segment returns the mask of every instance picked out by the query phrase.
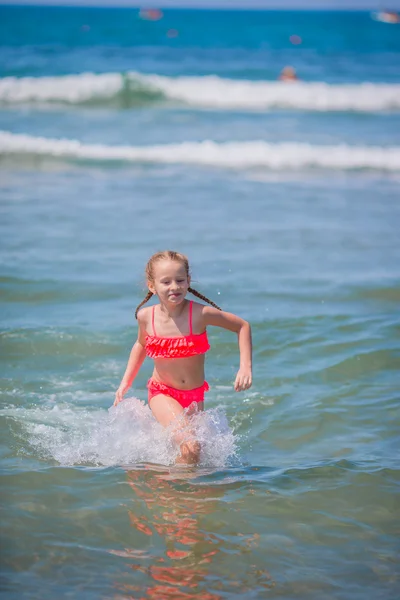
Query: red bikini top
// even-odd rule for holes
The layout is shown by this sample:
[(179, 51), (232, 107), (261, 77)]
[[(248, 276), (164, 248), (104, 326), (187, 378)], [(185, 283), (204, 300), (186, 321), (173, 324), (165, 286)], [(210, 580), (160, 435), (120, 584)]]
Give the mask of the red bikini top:
[(172, 337), (161, 337), (156, 335), (154, 321), (155, 305), (152, 309), (152, 323), (153, 335), (146, 334), (145, 341), (146, 354), (151, 358), (185, 358), (206, 353), (210, 348), (206, 331), (200, 334), (193, 334), (192, 327), (192, 321), (193, 301), (190, 301), (189, 310), (189, 320), (190, 334), (186, 336)]

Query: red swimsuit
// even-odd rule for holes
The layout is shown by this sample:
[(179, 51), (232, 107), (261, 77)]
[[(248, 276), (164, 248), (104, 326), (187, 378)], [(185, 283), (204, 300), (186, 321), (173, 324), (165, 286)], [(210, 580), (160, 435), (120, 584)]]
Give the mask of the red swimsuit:
[[(184, 358), (206, 353), (210, 347), (208, 340), (206, 331), (200, 334), (193, 334), (192, 327), (192, 323), (193, 301), (190, 301), (189, 310), (189, 322), (190, 332), (189, 336), (169, 337), (156, 336), (154, 321), (155, 305), (152, 309), (152, 323), (153, 335), (147, 334), (145, 339), (146, 343), (145, 347), (147, 356), (151, 358)], [(204, 402), (204, 392), (209, 390), (208, 382), (204, 382), (201, 387), (190, 390), (178, 390), (163, 383), (151, 378), (147, 383), (149, 404), (153, 397), (159, 394), (167, 395), (177, 400), (182, 407), (186, 408), (194, 402)]]

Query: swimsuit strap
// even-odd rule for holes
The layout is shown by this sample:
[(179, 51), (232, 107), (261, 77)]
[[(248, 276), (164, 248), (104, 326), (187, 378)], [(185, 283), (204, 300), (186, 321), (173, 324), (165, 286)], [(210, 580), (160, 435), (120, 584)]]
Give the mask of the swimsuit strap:
[(189, 318), (190, 336), (194, 335), (193, 334), (192, 327), (192, 317), (193, 301), (190, 301), (189, 310)]
[(153, 305), (152, 310), (152, 323), (153, 335), (156, 336), (155, 326), (154, 323), (155, 309), (155, 305)]

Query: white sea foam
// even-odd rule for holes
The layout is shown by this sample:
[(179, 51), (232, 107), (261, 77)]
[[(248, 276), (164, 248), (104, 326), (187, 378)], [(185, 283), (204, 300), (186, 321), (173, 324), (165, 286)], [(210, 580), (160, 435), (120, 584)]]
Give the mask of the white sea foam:
[(73, 104), (90, 103), (101, 104), (119, 100), (125, 106), (136, 103), (163, 99), (183, 103), (200, 108), (213, 108), (221, 110), (264, 110), (283, 109), (317, 111), (345, 111), (368, 112), (400, 110), (400, 85), (383, 83), (331, 84), (320, 82), (299, 82), (289, 83), (268, 81), (235, 80), (221, 78), (217, 76), (189, 77), (169, 77), (131, 72), (126, 74), (116, 73), (97, 74), (91, 73), (51, 77), (25, 78), (8, 77), (0, 79), (0, 104), (10, 105), (35, 103), (45, 105), (53, 103)]
[(110, 98), (121, 90), (123, 80), (121, 75), (117, 73), (113, 74), (98, 75), (91, 73), (84, 73), (79, 75), (72, 75), (56, 77), (25, 77), (21, 78), (13, 77), (0, 78), (0, 102), (2, 103), (59, 102), (74, 104), (83, 103), (97, 97)]
[(333, 85), (321, 82), (300, 82), (290, 83), (262, 81), (236, 80), (223, 79), (216, 76), (200, 77), (188, 77), (170, 78), (152, 75), (148, 77), (148, 81), (163, 92), (167, 97), (177, 99), (193, 105), (211, 108), (228, 109), (254, 109), (258, 110), (279, 109), (288, 109), (316, 111), (378, 111), (394, 109), (400, 109), (400, 85), (380, 84), (374, 84), (370, 83)]
[[(82, 409), (66, 403), (49, 408), (9, 408), (1, 412), (16, 420), (22, 428), (22, 437), (26, 439), (36, 455), (46, 460), (54, 460), (63, 465), (76, 465), (80, 464), (105, 466), (120, 465), (127, 466), (145, 462), (169, 465), (174, 463), (179, 451), (170, 429), (165, 429), (154, 419), (148, 406), (136, 398), (127, 398), (116, 407), (112, 407), (107, 411)], [(187, 436), (194, 437), (201, 442), (201, 466), (225, 467), (236, 454), (236, 437), (230, 428), (222, 409), (210, 409), (192, 416)], [(185, 436), (184, 429), (181, 437)]]
[(0, 131), (0, 156), (30, 156), (66, 160), (88, 160), (105, 162), (112, 161), (122, 161), (140, 163), (182, 164), (203, 165), (224, 168), (246, 169), (253, 168), (263, 168), (271, 170), (299, 170), (308, 168), (346, 170), (362, 169), (373, 170), (396, 171), (400, 170), (400, 147), (333, 145), (320, 146), (298, 142), (273, 144), (262, 141), (232, 142), (218, 143), (208, 140), (201, 142), (186, 142), (178, 144), (145, 146), (113, 146), (97, 144), (84, 144), (76, 140), (37, 137)]

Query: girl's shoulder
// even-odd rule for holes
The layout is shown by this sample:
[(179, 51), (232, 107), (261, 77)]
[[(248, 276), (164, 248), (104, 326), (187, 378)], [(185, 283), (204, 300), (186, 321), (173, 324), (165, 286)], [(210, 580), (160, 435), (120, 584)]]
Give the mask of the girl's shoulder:
[(218, 309), (216, 309), (210, 305), (195, 301), (193, 301), (193, 310), (196, 311), (201, 312), (202, 314), (211, 310), (212, 313), (214, 311)]
[(192, 303), (194, 313), (195, 312), (202, 313), (204, 308), (206, 307), (206, 305), (200, 302), (195, 301), (191, 301)]
[(153, 304), (149, 306), (143, 307), (138, 311), (137, 317), (139, 324), (144, 325), (146, 325), (151, 317), (152, 312), (153, 308)]
[(211, 315), (221, 312), (208, 304), (204, 304), (200, 302), (197, 302), (193, 301), (193, 314), (194, 318), (200, 319), (202, 320), (206, 319), (209, 315)]

